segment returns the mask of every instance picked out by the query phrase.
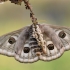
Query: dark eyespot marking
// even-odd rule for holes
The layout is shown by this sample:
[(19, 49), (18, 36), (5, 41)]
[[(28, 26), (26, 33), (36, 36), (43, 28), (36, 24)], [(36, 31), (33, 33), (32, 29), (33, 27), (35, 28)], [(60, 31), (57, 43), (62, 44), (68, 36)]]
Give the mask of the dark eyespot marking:
[(24, 53), (29, 53), (30, 49), (29, 47), (24, 47), (24, 51), (23, 49)]
[(47, 46), (49, 50), (53, 50), (54, 49), (54, 45), (52, 44), (50, 44)]
[(61, 38), (65, 38), (66, 35), (64, 31), (61, 31), (59, 34), (60, 39)]
[(10, 37), (8, 41), (10, 44), (14, 44), (16, 41), (14, 37)]

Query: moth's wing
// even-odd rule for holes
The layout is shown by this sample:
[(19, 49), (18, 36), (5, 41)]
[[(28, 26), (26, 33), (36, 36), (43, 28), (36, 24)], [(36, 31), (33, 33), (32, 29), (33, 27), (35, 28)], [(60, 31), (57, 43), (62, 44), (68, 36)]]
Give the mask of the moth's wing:
[(12, 1), (10, 2), (18, 5), (22, 5), (21, 4), (23, 0), (0, 0), (0, 3), (3, 3), (7, 1)]
[(70, 28), (66, 27), (54, 26), (49, 26), (54, 29), (55, 32), (60, 39), (62, 43), (65, 50), (70, 50)]
[[(12, 32), (5, 35), (4, 35), (0, 37), (0, 54), (7, 55), (7, 56), (14, 56), (16, 60), (18, 60), (19, 62), (27, 62), (28, 63), (34, 62), (38, 60), (38, 57), (34, 51), (34, 48), (31, 47), (30, 43), (34, 42), (34, 41), (30, 40), (30, 38), (28, 39), (27, 40), (23, 46), (22, 50), (20, 54), (18, 54), (15, 52), (16, 49), (15, 49), (16, 48), (16, 42), (17, 42), (18, 38), (22, 32), (23, 30), (25, 33), (27, 33), (26, 31), (24, 31), (26, 27), (27, 28), (26, 26), (25, 28), (22, 28), (22, 29)], [(23, 49), (23, 48), (29, 48), (29, 52), (26, 50)], [(29, 31), (29, 32), (31, 32)], [(34, 47), (33, 45), (32, 45)], [(31, 42), (30, 42), (31, 41)], [(20, 46), (19, 46), (20, 47)], [(19, 48), (20, 49), (20, 48)]]
[(39, 47), (38, 46), (37, 41), (32, 37), (34, 36), (30, 36), (29, 38), (25, 43), (20, 53), (21, 54), (16, 54), (15, 57), (15, 59), (23, 63), (23, 62), (27, 63), (31, 63), (35, 62), (39, 60), (39, 58), (36, 53), (35, 50), (35, 48)]
[[(42, 60), (48, 61), (53, 60), (60, 57), (64, 52), (65, 51), (70, 49), (70, 28), (62, 27), (58, 26), (46, 25), (44, 26), (48, 26), (53, 29), (51, 30), (54, 30), (56, 36), (57, 35), (60, 40), (61, 44), (62, 42), (62, 47), (59, 49), (57, 49), (56, 45), (55, 47), (55, 43), (54, 45), (52, 39), (51, 41), (49, 37), (48, 39), (46, 35), (47, 40), (46, 38), (46, 43), (47, 47), (46, 45), (47, 49), (47, 54), (45, 55), (41, 55), (40, 58)], [(55, 36), (54, 39), (56, 39)], [(52, 36), (52, 35), (51, 34), (51, 36)]]
[(10, 56), (14, 56), (15, 52), (15, 51), (14, 47), (15, 49), (15, 44), (20, 34), (23, 29), (22, 27), (22, 29), (12, 32), (2, 36), (0, 36), (0, 53), (6, 55)]

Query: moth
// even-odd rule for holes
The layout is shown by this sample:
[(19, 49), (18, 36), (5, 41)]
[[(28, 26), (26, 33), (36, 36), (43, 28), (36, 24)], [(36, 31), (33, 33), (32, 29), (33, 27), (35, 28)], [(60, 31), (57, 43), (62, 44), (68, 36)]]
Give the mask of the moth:
[[(38, 24), (38, 27), (39, 25), (41, 31), (43, 35), (43, 38), (46, 42), (46, 53), (47, 54), (42, 53), (42, 50), (40, 46), (38, 45), (37, 41), (32, 35), (33, 30), (32, 29), (32, 25), (27, 26), (15, 31), (2, 36), (0, 36), (0, 54), (3, 54), (4, 55), (13, 57), (20, 62), (25, 63), (30, 63), (38, 61), (38, 60), (49, 61), (59, 58), (64, 52), (65, 51), (69, 50), (70, 48), (70, 28), (63, 27), (51, 25), (43, 24)], [(39, 57), (36, 53), (38, 52), (43, 54), (40, 54)]]
[[(33, 25), (33, 24), (22, 28), (18, 30), (7, 34), (2, 36), (0, 36), (0, 54), (2, 54), (8, 56), (13, 57), (18, 61), (24, 63), (22, 62), (27, 63), (31, 63), (39, 60), (48, 61), (49, 61), (59, 58), (64, 52), (65, 51), (70, 49), (70, 28), (63, 27), (51, 25), (43, 24), (37, 24), (38, 27), (34, 28)], [(23, 0), (8, 0), (12, 2), (10, 3), (18, 4), (16, 5), (21, 5), (22, 1), (25, 1)], [(38, 42), (39, 42), (40, 38), (39, 40), (40, 37), (43, 43), (44, 45), (45, 43), (45, 49), (43, 45), (41, 46), (40, 46)], [(9, 1), (7, 0), (0, 0), (0, 3), (3, 4), (2, 2)], [(38, 33), (36, 33), (36, 31), (37, 29), (38, 31)], [(45, 53), (43, 52), (44, 50), (45, 52)], [(36, 30), (34, 30), (35, 28)], [(26, 7), (27, 9), (27, 6)], [(38, 34), (40, 35), (37, 35)], [(43, 42), (44, 41), (46, 42)], [(43, 46), (43, 49), (42, 47)]]

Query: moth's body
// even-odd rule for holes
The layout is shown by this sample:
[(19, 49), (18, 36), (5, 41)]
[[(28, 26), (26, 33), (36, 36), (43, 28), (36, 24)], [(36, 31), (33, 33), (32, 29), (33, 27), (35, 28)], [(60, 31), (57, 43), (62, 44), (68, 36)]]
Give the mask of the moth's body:
[[(43, 35), (43, 38), (46, 42), (46, 54), (44, 54), (42, 49), (41, 46), (38, 45), (37, 41), (32, 35), (33, 30), (32, 29), (32, 25), (24, 27), (24, 28), (18, 30), (7, 34), (0, 37), (0, 53), (6, 55), (15, 57), (15, 59), (21, 62), (28, 62), (26, 63), (34, 62), (38, 60), (40, 60), (49, 61), (57, 58), (61, 56), (65, 50), (69, 50), (70, 48), (70, 42), (69, 44), (70, 40), (70, 36), (69, 38), (70, 33), (70, 29), (68, 28), (63, 27), (55, 26), (44, 24), (38, 24), (39, 28), (40, 28)], [(38, 55), (39, 54), (41, 55)]]

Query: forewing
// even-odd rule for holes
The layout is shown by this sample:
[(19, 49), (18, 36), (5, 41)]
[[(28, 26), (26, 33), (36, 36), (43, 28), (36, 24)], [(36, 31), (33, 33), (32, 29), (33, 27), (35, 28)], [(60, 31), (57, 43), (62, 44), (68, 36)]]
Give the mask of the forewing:
[(55, 26), (51, 26), (55, 31), (55, 32), (60, 39), (62, 43), (65, 50), (69, 50), (70, 48), (70, 28), (64, 27)]
[(15, 46), (15, 44), (20, 34), (23, 29), (21, 29), (16, 31), (15, 31), (7, 34), (0, 37), (0, 53), (6, 55), (10, 56), (14, 56), (15, 52), (15, 48), (14, 50)]

